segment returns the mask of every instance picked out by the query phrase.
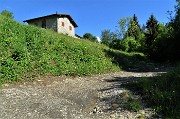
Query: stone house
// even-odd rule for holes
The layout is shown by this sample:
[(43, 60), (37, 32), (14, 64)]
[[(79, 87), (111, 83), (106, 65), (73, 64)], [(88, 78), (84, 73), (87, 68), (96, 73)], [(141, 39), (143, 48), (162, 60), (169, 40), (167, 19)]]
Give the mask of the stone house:
[(59, 33), (68, 34), (70, 36), (76, 36), (75, 32), (75, 28), (78, 27), (77, 25), (70, 15), (66, 14), (56, 14), (58, 13), (50, 15), (49, 15), (36, 18), (30, 19), (24, 21), (22, 22), (27, 22), (28, 24), (37, 26), (43, 28), (47, 29), (51, 29)]

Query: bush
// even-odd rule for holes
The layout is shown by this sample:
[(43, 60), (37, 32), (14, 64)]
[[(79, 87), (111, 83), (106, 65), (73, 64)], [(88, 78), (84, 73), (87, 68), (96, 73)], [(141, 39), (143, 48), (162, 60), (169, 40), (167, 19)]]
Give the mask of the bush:
[(141, 46), (141, 45), (138, 41), (134, 40), (136, 39), (132, 37), (128, 37), (120, 41), (120, 49), (127, 52), (135, 52), (139, 51), (139, 50)]

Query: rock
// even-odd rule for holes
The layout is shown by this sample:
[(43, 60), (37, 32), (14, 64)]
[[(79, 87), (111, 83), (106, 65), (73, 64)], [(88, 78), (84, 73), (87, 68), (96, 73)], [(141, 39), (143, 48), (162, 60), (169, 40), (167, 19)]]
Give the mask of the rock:
[(111, 119), (115, 119), (116, 116), (113, 114), (111, 115), (110, 116)]
[(112, 109), (116, 109), (120, 106), (118, 104), (114, 103), (112, 105)]
[(92, 112), (95, 113), (97, 113), (98, 110), (97, 107), (95, 107)]
[(119, 115), (119, 119), (124, 119), (124, 116), (123, 115)]
[(139, 110), (139, 113), (143, 115), (145, 115), (145, 111), (143, 110)]
[(27, 114), (29, 118), (31, 115), (31, 113), (30, 113)]

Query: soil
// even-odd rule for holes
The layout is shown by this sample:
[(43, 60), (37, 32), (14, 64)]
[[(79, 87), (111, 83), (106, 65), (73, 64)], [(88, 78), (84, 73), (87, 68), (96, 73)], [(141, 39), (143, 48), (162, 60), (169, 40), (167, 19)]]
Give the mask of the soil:
[(156, 75), (159, 72), (146, 72), (142, 73), (134, 72), (128, 72), (123, 71), (119, 72), (81, 77), (70, 77), (66, 76), (52, 77), (39, 77), (31, 81), (26, 81), (19, 82), (15, 84), (8, 84), (4, 85), (4, 87), (0, 89), (0, 119), (134, 119), (143, 117), (144, 118), (153, 118), (154, 112), (153, 110), (145, 107), (140, 111), (136, 112), (129, 111), (123, 108), (123, 105), (120, 105), (121, 98), (121, 94), (128, 90), (121, 87), (121, 83), (137, 80), (143, 77), (148, 77)]

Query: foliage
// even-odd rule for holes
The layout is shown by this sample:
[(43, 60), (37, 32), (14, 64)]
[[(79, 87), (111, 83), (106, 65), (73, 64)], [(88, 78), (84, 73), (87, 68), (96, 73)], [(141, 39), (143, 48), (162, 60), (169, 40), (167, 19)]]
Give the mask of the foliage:
[(126, 36), (127, 31), (129, 23), (131, 19), (131, 17), (125, 17), (127, 18), (122, 18), (118, 21), (118, 25), (116, 29), (116, 33), (118, 37), (118, 39), (124, 39)]
[(109, 45), (110, 48), (118, 50), (121, 50), (121, 40), (120, 40), (116, 39), (118, 40), (113, 40)]
[(127, 71), (135, 69), (135, 70), (142, 71), (147, 71), (153, 68), (154, 67), (152, 67), (148, 65), (147, 65), (149, 61), (144, 55), (145, 54), (133, 52), (129, 53), (121, 51), (115, 50), (106, 50), (105, 53), (106, 51), (106, 55), (112, 59), (112, 62), (120, 67), (124, 70), (128, 70)]
[(138, 112), (141, 108), (142, 110), (141, 101), (138, 99), (129, 98), (129, 99), (126, 106), (127, 109), (133, 111), (137, 112), (137, 110)]
[(138, 111), (141, 109), (142, 109), (142, 107), (141, 100), (139, 98), (135, 97), (135, 95), (128, 91), (123, 91), (120, 95), (121, 99), (121, 103), (125, 106), (123, 107), (128, 110), (137, 112)]
[(84, 39), (87, 39), (94, 42), (97, 41), (97, 38), (90, 33), (85, 33), (83, 36)]
[(14, 18), (13, 14), (14, 13), (7, 10), (3, 10), (0, 14), (8, 18), (13, 19)]
[(112, 32), (109, 30), (103, 30), (101, 33), (101, 43), (107, 45), (108, 47), (110, 43), (111, 44), (114, 40), (117, 40), (117, 35), (113, 32)]
[(118, 23), (119, 25), (116, 30), (115, 32), (110, 32), (110, 30), (104, 30), (102, 33), (102, 38), (101, 38), (103, 42), (102, 43), (106, 44), (111, 48), (128, 52), (137, 52), (142, 51), (144, 50), (145, 42), (144, 42), (145, 40), (144, 33), (141, 31), (140, 26), (138, 23), (137, 17), (134, 15), (132, 18), (128, 17), (120, 19)]
[(166, 74), (163, 74), (155, 77), (145, 78), (142, 79), (137, 82), (126, 84), (124, 85), (130, 89), (136, 90), (136, 91), (138, 90), (148, 102), (151, 102), (151, 106), (159, 113), (162, 113), (165, 117), (174, 118), (180, 118), (180, 101), (179, 103), (180, 97), (180, 93), (179, 95), (180, 89), (180, 66), (178, 66), (178, 67)]
[(137, 16), (134, 14), (133, 17), (133, 22), (134, 20), (136, 24), (140, 29), (140, 27)]
[(135, 37), (133, 38), (137, 39), (139, 34), (140, 34), (140, 24), (139, 26), (137, 18), (134, 13), (133, 19), (131, 19), (128, 26), (127, 35), (129, 37)]
[(141, 46), (141, 44), (137, 41), (136, 41), (134, 37), (126, 37), (125, 39), (121, 40), (114, 40), (110, 45), (111, 48), (124, 51), (129, 52), (135, 52), (139, 50)]
[(144, 32), (146, 31), (146, 26), (143, 24), (141, 28), (141, 31)]
[(146, 39), (146, 44), (148, 47), (149, 48), (150, 48), (154, 41), (157, 36), (158, 32), (157, 33), (158, 29), (158, 22), (153, 14), (152, 14), (149, 19), (146, 23), (147, 32), (145, 33)]
[(174, 53), (172, 52), (174, 52), (173, 47), (174, 49), (173, 43), (174, 45), (172, 37), (173, 33), (173, 28), (169, 26), (165, 26), (164, 24), (159, 24), (158, 33), (158, 34), (153, 44), (152, 43), (151, 51), (149, 51), (149, 55), (151, 59), (158, 61), (164, 61), (168, 59), (173, 58)]
[(146, 52), (151, 59), (158, 61), (178, 61), (180, 58), (180, 47), (179, 49), (180, 43), (180, 34), (179, 36), (180, 28), (180, 14), (179, 3), (175, 8), (176, 13), (174, 17), (171, 16), (170, 18), (170, 22), (165, 25), (161, 24), (158, 25), (158, 28), (156, 37), (152, 43), (152, 44), (149, 49), (148, 52)]

